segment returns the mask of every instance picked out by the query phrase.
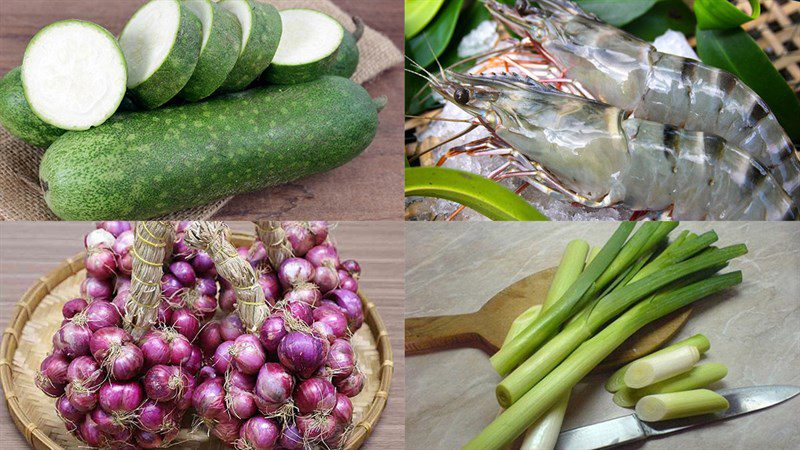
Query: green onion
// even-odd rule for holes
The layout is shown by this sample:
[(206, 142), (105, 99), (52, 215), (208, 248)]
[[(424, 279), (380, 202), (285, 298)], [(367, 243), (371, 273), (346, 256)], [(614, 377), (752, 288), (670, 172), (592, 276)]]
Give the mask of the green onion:
[(635, 332), (645, 325), (699, 299), (741, 282), (741, 271), (715, 276), (669, 292), (659, 294), (638, 304), (622, 315), (592, 338), (583, 343), (565, 360), (549, 374), (488, 426), (463, 448), (471, 450), (501, 449), (515, 440), (532, 423), (539, 419), (551, 408), (573, 387), (596, 366)]
[(642, 398), (649, 395), (677, 392), (695, 389), (702, 388), (722, 379), (726, 376), (728, 371), (726, 365), (715, 363), (710, 363), (697, 366), (693, 368), (689, 371), (671, 378), (640, 389), (635, 389), (624, 387), (618, 390), (613, 397), (613, 401), (618, 405), (624, 407), (632, 407)]
[(572, 240), (567, 245), (544, 302), (543, 311), (545, 311), (559, 301), (569, 288), (577, 279), (583, 271), (587, 255), (589, 251), (589, 244), (583, 240)]
[(626, 269), (642, 256), (651, 250), (671, 231), (678, 225), (678, 222), (647, 222), (639, 228), (635, 234), (627, 241), (617, 256), (603, 273), (597, 280), (595, 287), (597, 290), (601, 289), (613, 280)]
[(595, 257), (596, 257), (601, 249), (601, 247), (600, 247), (594, 246), (596, 247), (592, 247), (587, 257), (586, 265), (587, 263), (587, 265), (593, 261)]
[(583, 270), (587, 254), (589, 250), (589, 246), (587, 242), (583, 240), (573, 240), (568, 243), (543, 303), (534, 305), (524, 312), (513, 321), (504, 341), (503, 346), (504, 346), (535, 320), (542, 311), (547, 309), (559, 300)]
[(693, 256), (706, 249), (712, 244), (717, 241), (718, 237), (714, 231), (710, 231), (699, 236), (693, 236), (689, 235), (681, 242), (669, 246), (649, 264), (640, 271), (632, 281), (637, 281), (642, 278)]
[(570, 392), (566, 392), (558, 401), (555, 406), (545, 413), (545, 415), (529, 428), (524, 437), (519, 450), (546, 450), (555, 448), (561, 429), (570, 398)]
[(514, 319), (504, 340), (503, 345), (505, 345), (512, 339), (533, 322), (538, 317), (542, 310), (544, 304), (535, 304)]
[(604, 297), (592, 307), (583, 311), (578, 318), (566, 326), (563, 331), (551, 339), (502, 381), (496, 388), (496, 394), (499, 404), (504, 407), (508, 407), (519, 399), (583, 342), (588, 339), (604, 324), (627, 309), (633, 303), (663, 287), (675, 282), (688, 275), (698, 273), (690, 279), (706, 278), (705, 269), (713, 268), (728, 260), (746, 253), (746, 248), (742, 243), (721, 249), (712, 249), (692, 258), (673, 265), (614, 291)]
[(723, 411), (729, 409), (729, 404), (726, 398), (710, 390), (703, 389), (652, 395), (644, 397), (636, 403), (636, 414), (640, 419), (648, 422), (675, 419)]
[[(589, 246), (587, 242), (582, 240), (574, 240), (568, 243), (546, 297), (542, 311), (545, 311), (558, 301), (580, 275), (584, 268), (586, 258), (589, 251)], [(538, 450), (553, 449), (557, 441), (569, 401), (570, 394), (568, 391), (560, 400), (555, 407), (551, 408), (539, 421), (529, 427), (519, 450)]]
[[(671, 345), (644, 357), (639, 359), (647, 358), (661, 354), (682, 346), (695, 346), (701, 354), (705, 353), (710, 347), (710, 342), (703, 334), (697, 334), (696, 335)], [(613, 393), (625, 388), (624, 379), (625, 373), (632, 363), (632, 362), (625, 365), (613, 373), (607, 381), (604, 388), (609, 392)]]
[(571, 311), (580, 309), (579, 303), (584, 295), (612, 262), (620, 251), (634, 226), (632, 222), (622, 222), (618, 228), (597, 256), (555, 305), (509, 342), (490, 358), (490, 362), (498, 373), (505, 375), (528, 357), (532, 353), (562, 325), (570, 316)]
[(639, 389), (673, 377), (689, 371), (699, 360), (700, 354), (696, 347), (688, 346), (684, 346), (646, 359), (635, 361), (626, 372), (624, 377), (625, 385), (630, 388)]

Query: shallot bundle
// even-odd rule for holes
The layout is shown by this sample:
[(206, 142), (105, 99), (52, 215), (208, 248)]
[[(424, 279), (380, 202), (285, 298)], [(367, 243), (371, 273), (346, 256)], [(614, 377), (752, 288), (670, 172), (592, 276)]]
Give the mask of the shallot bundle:
[[(136, 251), (137, 233), (128, 222), (102, 222), (85, 237), (87, 278), (81, 285), (81, 297), (67, 301), (62, 308), (64, 321), (53, 337), (53, 352), (43, 360), (36, 382), (42, 391), (56, 399), (56, 409), (69, 431), (90, 447), (159, 448), (175, 442), (186, 413), (195, 414), (216, 438), (239, 449), (265, 449), (342, 448), (352, 425), (353, 406), (350, 399), (362, 391), (365, 379), (358, 367), (350, 338), (362, 326), (364, 318), (357, 290), (361, 268), (355, 260), (340, 261), (336, 247), (329, 239), (327, 222), (271, 222), (257, 224), (260, 238), (250, 247), (232, 248), (222, 263), (234, 258), (247, 268), (249, 284), (242, 287), (242, 279), (221, 277), (228, 273), (215, 254), (219, 249), (201, 248), (187, 236), (192, 223), (180, 222), (168, 235), (159, 255), (165, 255), (159, 272), (150, 270), (152, 304), (130, 309), (143, 282), (138, 276), (143, 256)], [(250, 287), (267, 309), (257, 321), (237, 304), (237, 292), (246, 304), (254, 301), (242, 292)], [(130, 328), (144, 307), (149, 308), (152, 319), (134, 332)]]
[(356, 261), (340, 262), (336, 248), (328, 239), (328, 227), (326, 222), (270, 222), (257, 224), (260, 237), (250, 248), (238, 248), (237, 253), (255, 272), (270, 312), (257, 328), (248, 330), (236, 312), (236, 283), (231, 280), (221, 281), (220, 308), (231, 313), (223, 319), (209, 323), (200, 333), (199, 340), (208, 365), (200, 370), (208, 376), (195, 390), (193, 405), (198, 414), (220, 440), (241, 449), (302, 448), (342, 448), (352, 425), (352, 404), (349, 398), (358, 394), (364, 386), (364, 375), (357, 367), (350, 337), (363, 323), (363, 313), (357, 290), (360, 267)]
[[(203, 288), (209, 292), (214, 305), (186, 310), (191, 320), (181, 318), (181, 314), (172, 314), (170, 322), (160, 322), (137, 341), (127, 329), (126, 306), (129, 300), (133, 267), (135, 234), (129, 222), (99, 222), (97, 228), (85, 236), (87, 278), (81, 284), (81, 297), (67, 301), (62, 308), (64, 321), (53, 337), (53, 351), (43, 361), (36, 379), (37, 384), (48, 396), (57, 397), (56, 410), (68, 429), (80, 440), (93, 447), (156, 448), (168, 445), (178, 434), (183, 416), (190, 406), (202, 360), (202, 350), (191, 342), (208, 314), (216, 312), (216, 279), (203, 278)], [(173, 254), (165, 268), (182, 261), (181, 256)], [(211, 271), (206, 267), (201, 273), (205, 274)], [(193, 305), (206, 304), (196, 300)]]

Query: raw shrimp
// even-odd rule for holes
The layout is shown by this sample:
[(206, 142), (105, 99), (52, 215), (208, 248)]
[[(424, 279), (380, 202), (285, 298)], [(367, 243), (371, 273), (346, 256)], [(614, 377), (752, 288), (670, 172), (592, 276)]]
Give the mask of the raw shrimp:
[(424, 75), (437, 92), (469, 113), (492, 133), (495, 146), (505, 146), (523, 162), (533, 186), (557, 198), (593, 207), (605, 207), (619, 204), (636, 211), (670, 211), (673, 218), (687, 220), (762, 220), (797, 219), (797, 207), (768, 171), (750, 156), (717, 136), (630, 117), (630, 113), (613, 106), (562, 92), (527, 77), (516, 75), (471, 75), (443, 71), (440, 77)]
[(571, 78), (579, 82), (597, 99), (633, 113), (635, 117), (669, 124), (689, 130), (716, 134), (761, 162), (783, 188), (796, 201), (800, 201), (800, 158), (787, 135), (764, 101), (739, 79), (727, 72), (693, 60), (658, 52), (652, 45), (601, 21), (569, 0), (538, 0), (539, 9), (522, 0), (513, 8), (491, 0), (483, 0), (490, 12), (520, 36), (528, 36), (540, 45), (549, 58)]

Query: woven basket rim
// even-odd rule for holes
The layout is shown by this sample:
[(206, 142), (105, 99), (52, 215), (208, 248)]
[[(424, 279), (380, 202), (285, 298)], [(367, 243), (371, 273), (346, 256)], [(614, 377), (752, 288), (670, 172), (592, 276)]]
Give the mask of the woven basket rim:
[[(17, 428), (21, 431), (27, 442), (35, 448), (45, 448), (54, 450), (63, 448), (53, 440), (26, 415), (14, 388), (13, 377), (13, 360), (22, 331), (43, 298), (64, 280), (85, 268), (83, 262), (85, 250), (60, 263), (57, 267), (38, 279), (33, 285), (26, 290), (14, 307), (9, 326), (4, 330), (0, 350), (0, 382), (8, 410)], [(394, 365), (388, 332), (375, 306), (360, 289), (358, 293), (362, 302), (365, 322), (369, 325), (380, 357), (380, 384), (370, 405), (359, 423), (355, 424), (352, 432), (344, 448), (350, 450), (358, 449), (370, 435), (386, 405), (390, 388)], [(230, 240), (236, 245), (252, 243), (255, 237), (251, 233), (236, 231), (231, 233)]]

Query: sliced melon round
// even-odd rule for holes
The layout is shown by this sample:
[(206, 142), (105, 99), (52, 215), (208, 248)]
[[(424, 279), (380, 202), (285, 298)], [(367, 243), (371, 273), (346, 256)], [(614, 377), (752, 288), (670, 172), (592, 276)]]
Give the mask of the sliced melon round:
[(343, 40), (334, 61), (330, 68), (329, 74), (349, 78), (354, 74), (357, 68), (360, 56), (357, 44), (364, 32), (364, 25), (362, 20), (356, 16), (352, 18), (355, 25), (355, 29), (352, 33), (345, 29)]
[(234, 14), (239, 21), (242, 30), (241, 49), (236, 64), (219, 90), (221, 92), (233, 92), (243, 90), (262, 74), (272, 60), (281, 38), (282, 30), (280, 14), (274, 6), (249, 0), (224, 0), (218, 5)]
[(271, 64), (264, 74), (264, 78), (271, 83), (280, 84), (291, 84), (309, 81), (317, 78), (329, 72), (344, 38), (345, 31), (340, 23), (328, 15), (318, 11), (309, 9), (287, 9), (280, 12), (283, 30), (279, 46)]
[(21, 80), (21, 67), (15, 67), (0, 79), (0, 123), (9, 133), (30, 144), (39, 147), (47, 147), (66, 131), (43, 122), (31, 109), (25, 97)]
[(125, 94), (126, 74), (126, 63), (119, 45), (113, 35), (103, 28), (93, 23), (79, 20), (66, 20), (53, 23), (40, 30), (30, 41), (24, 55), (21, 76), (24, 93), (31, 110), (45, 123), (66, 130), (84, 130), (101, 124), (115, 112)]
[(128, 64), (128, 86), (134, 99), (142, 106), (148, 109), (152, 109), (162, 105), (177, 95), (190, 79), (198, 62), (203, 36), (202, 25), (198, 17), (178, 0), (151, 0), (139, 9), (130, 19), (120, 35), (119, 42)]
[(238, 20), (234, 14), (209, 0), (184, 0), (184, 5), (200, 19), (203, 29), (203, 36), (199, 60), (190, 79), (179, 94), (181, 98), (190, 101), (197, 101), (209, 96), (221, 86), (237, 62), (240, 51), (242, 31)]

